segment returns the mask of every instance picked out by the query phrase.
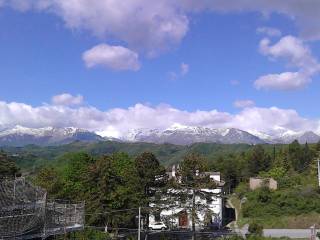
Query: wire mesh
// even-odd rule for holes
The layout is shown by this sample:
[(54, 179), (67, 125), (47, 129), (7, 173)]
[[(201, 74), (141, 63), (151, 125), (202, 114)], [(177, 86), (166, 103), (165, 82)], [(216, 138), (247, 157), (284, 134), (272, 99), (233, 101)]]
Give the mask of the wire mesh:
[(22, 178), (12, 180), (4, 180), (0, 182), (0, 236), (5, 237), (19, 236), (35, 231), (40, 228), (43, 221), (45, 212), (46, 192), (39, 188), (35, 187), (28, 183)]
[(84, 223), (85, 208), (84, 203), (75, 204), (63, 203), (60, 201), (47, 201), (47, 195), (46, 191), (38, 187), (36, 187), (25, 181), (24, 177), (13, 180), (0, 180), (0, 239), (28, 239), (28, 236), (34, 236), (43, 237), (62, 234), (83, 229)]

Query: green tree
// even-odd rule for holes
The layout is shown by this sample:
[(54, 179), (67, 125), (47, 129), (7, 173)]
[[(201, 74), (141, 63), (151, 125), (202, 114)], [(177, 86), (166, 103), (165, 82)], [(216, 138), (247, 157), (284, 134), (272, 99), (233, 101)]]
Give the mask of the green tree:
[(41, 187), (46, 190), (49, 196), (49, 198), (63, 198), (64, 196), (64, 186), (61, 178), (58, 173), (54, 168), (47, 167), (40, 170), (35, 179), (35, 184)]
[[(157, 205), (161, 203), (161, 194), (154, 189), (165, 188), (167, 181), (167, 177), (166, 172), (164, 167), (160, 165), (159, 161), (153, 153), (145, 152), (135, 158), (135, 165), (137, 172), (139, 176), (140, 185), (142, 186), (144, 190), (145, 206), (148, 207), (152, 204)], [(142, 211), (146, 218), (146, 224), (149, 225), (149, 211)]]
[(305, 168), (309, 167), (313, 159), (314, 155), (310, 149), (308, 143), (305, 143), (305, 145), (303, 149), (303, 158), (302, 160), (304, 168)]
[(87, 177), (86, 194), (87, 211), (89, 212), (88, 224), (105, 225), (112, 225), (115, 229), (121, 225), (130, 225), (132, 221), (133, 216), (131, 211), (125, 211), (112, 214), (100, 214), (102, 213), (116, 210), (136, 208), (143, 204), (144, 198), (144, 190), (140, 184), (138, 172), (136, 170), (134, 161), (126, 154), (122, 153), (117, 153), (112, 155), (99, 158), (95, 163), (90, 166)]
[(249, 156), (248, 165), (248, 169), (251, 176), (255, 176), (256, 175), (260, 172), (263, 171), (267, 171), (270, 169), (271, 163), (271, 157), (267, 154), (265, 152), (264, 148), (260, 145), (256, 145), (253, 149), (251, 154)]
[(160, 165), (159, 161), (153, 153), (147, 152), (145, 152), (135, 158), (135, 166), (139, 175), (141, 183), (145, 190), (145, 196), (149, 196), (150, 192), (150, 188), (158, 187), (163, 185), (164, 184), (166, 179), (164, 178), (166, 173), (164, 167)]
[(86, 175), (87, 175), (89, 166), (94, 162), (93, 158), (89, 155), (85, 153), (71, 153), (73, 154), (68, 154), (68, 161), (66, 166), (64, 170), (63, 171), (63, 176), (65, 184), (64, 188), (65, 194), (65, 196), (74, 201), (83, 199), (83, 194), (82, 194), (85, 187)]
[(296, 140), (289, 144), (288, 151), (288, 158), (289, 162), (295, 171), (300, 171), (304, 169), (305, 165), (304, 166), (303, 152), (301, 146), (297, 140)]
[(215, 189), (217, 186), (216, 182), (211, 180), (209, 175), (204, 172), (208, 169), (206, 165), (207, 161), (204, 157), (200, 155), (195, 153), (190, 154), (186, 155), (180, 165), (178, 172), (178, 176), (179, 180), (172, 183), (174, 189), (180, 189), (180, 191), (175, 191), (180, 199), (184, 197), (187, 199), (192, 198), (191, 207), (191, 215), (192, 223), (193, 239), (197, 238), (196, 237), (195, 230), (195, 224), (198, 217), (197, 214), (198, 211), (208, 211), (207, 205), (200, 202), (196, 202), (196, 196), (206, 199), (213, 197), (214, 193), (204, 191), (204, 189)]
[(320, 152), (320, 141), (318, 141), (318, 144), (317, 142), (315, 150), (318, 152)]
[(10, 177), (20, 176), (19, 169), (16, 165), (15, 163), (5, 152), (1, 151), (0, 152), (0, 180), (1, 178)]

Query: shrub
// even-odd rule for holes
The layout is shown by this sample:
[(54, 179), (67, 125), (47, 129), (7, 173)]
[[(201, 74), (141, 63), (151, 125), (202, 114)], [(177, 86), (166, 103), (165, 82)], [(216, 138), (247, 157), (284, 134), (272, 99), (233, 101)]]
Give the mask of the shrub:
[(254, 222), (250, 224), (248, 230), (250, 234), (250, 235), (261, 236), (263, 235), (263, 226), (255, 222)]
[(235, 190), (235, 192), (239, 199), (242, 199), (249, 190), (248, 185), (247, 183), (242, 182), (242, 184), (241, 182)]

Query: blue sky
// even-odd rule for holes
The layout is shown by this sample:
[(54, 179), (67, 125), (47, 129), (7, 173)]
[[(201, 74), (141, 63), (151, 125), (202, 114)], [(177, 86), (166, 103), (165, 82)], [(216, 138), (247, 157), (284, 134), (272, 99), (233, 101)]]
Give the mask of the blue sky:
[[(266, 7), (257, 5), (253, 10), (246, 5), (238, 6), (232, 0), (225, 6), (217, 0), (215, 7), (198, 5), (199, 11), (194, 11), (194, 7), (172, 5), (165, 0), (157, 7), (147, 5), (139, 17), (131, 16), (131, 10), (124, 10), (123, 14), (129, 18), (131, 22), (121, 19), (122, 6), (107, 6), (103, 13), (113, 10), (119, 11), (115, 18), (94, 16), (95, 6), (101, 9), (109, 0), (92, 1), (92, 8), (87, 10), (84, 1), (74, 1), (75, 5), (65, 6), (59, 1), (52, 0), (45, 6), (40, 6), (41, 0), (35, 1), (27, 0), (25, 5), (7, 0), (0, 9), (0, 74), (1, 78), (0, 99), (5, 110), (0, 111), (8, 116), (0, 118), (0, 126), (7, 127), (14, 124), (42, 127), (49, 124), (60, 126), (64, 122), (97, 131), (117, 131), (126, 123), (122, 122), (119, 127), (113, 118), (122, 118), (111, 114), (116, 109), (127, 111), (139, 104), (158, 114), (157, 109), (165, 108), (195, 114), (200, 110), (207, 114), (214, 110), (221, 114), (225, 113), (233, 120), (225, 119), (225, 124), (215, 122), (214, 118), (180, 121), (180, 117), (164, 124), (160, 123), (154, 125), (139, 121), (131, 127), (169, 127), (173, 124), (196, 125), (215, 127), (234, 126), (247, 130), (272, 132), (279, 128), (297, 131), (318, 127), (319, 112), (316, 107), (318, 100), (320, 83), (318, 73), (320, 69), (317, 62), (320, 52), (320, 29), (311, 29), (318, 19), (309, 6), (320, 9), (320, 5), (313, 0), (305, 4), (305, 15), (298, 12), (294, 2), (286, 1), (284, 5)], [(56, 121), (42, 120), (45, 116), (37, 115), (28, 122), (22, 121), (12, 104), (14, 102), (30, 108), (29, 114), (36, 114), (44, 107), (53, 108), (57, 111), (76, 111), (93, 108), (108, 118), (93, 126), (87, 126), (71, 120), (65, 120), (65, 115)], [(274, 114), (272, 107), (277, 107), (280, 120), (267, 127), (261, 127), (264, 123), (257, 125), (235, 124), (235, 118), (255, 116), (260, 113), (259, 119), (264, 118), (262, 112), (268, 112), (270, 117)], [(269, 74), (280, 74), (285, 72), (298, 73), (285, 81), (277, 76), (260, 79)], [(130, 0), (127, 7), (138, 8), (144, 1)], [(158, 30), (157, 21), (148, 18), (153, 12), (159, 19), (159, 29), (164, 26), (165, 30)], [(271, 29), (279, 32), (273, 36), (266, 32)], [(269, 41), (262, 50), (261, 46), (263, 39)], [(144, 119), (144, 113), (133, 113)], [(237, 7), (248, 10), (238, 12)], [(288, 117), (293, 111), (295, 119)], [(83, 6), (85, 11), (76, 11)], [(79, 101), (71, 102), (78, 96)], [(52, 101), (54, 95), (58, 100)], [(14, 116), (12, 123), (8, 120)]]

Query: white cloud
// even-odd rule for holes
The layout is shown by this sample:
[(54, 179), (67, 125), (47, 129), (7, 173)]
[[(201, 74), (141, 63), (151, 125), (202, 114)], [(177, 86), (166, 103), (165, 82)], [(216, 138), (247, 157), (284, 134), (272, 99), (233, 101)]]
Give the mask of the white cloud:
[(80, 95), (74, 96), (68, 93), (63, 93), (59, 95), (57, 95), (52, 97), (52, 103), (55, 105), (71, 106), (80, 105), (82, 104), (84, 100), (83, 96)]
[(149, 55), (154, 55), (167, 50), (173, 45), (179, 44), (186, 34), (189, 28), (190, 17), (199, 12), (204, 11), (227, 12), (259, 12), (265, 15), (273, 13), (283, 14), (296, 22), (301, 32), (301, 34), (305, 39), (320, 40), (320, 30), (319, 26), (320, 16), (320, 4), (319, 0), (283, 0), (279, 1), (261, 0), (188, 0), (181, 1), (173, 0), (160, 0), (156, 1), (144, 0), (127, 0), (123, 1), (107, 0), (9, 0), (2, 0), (3, 5), (9, 6), (21, 11), (33, 10), (38, 11), (44, 11), (59, 16), (65, 23), (67, 28), (79, 30), (87, 30), (97, 36), (105, 39), (111, 38), (123, 41), (128, 44), (129, 48), (145, 52)]
[(181, 67), (180, 65), (181, 70), (180, 71), (182, 76), (186, 75), (189, 71), (189, 65), (185, 63), (181, 63)]
[(262, 76), (256, 80), (254, 84), (257, 89), (261, 89), (280, 90), (295, 90), (303, 88), (312, 81), (311, 80), (308, 76), (298, 72), (283, 72), (285, 73), (275, 74), (271, 74)]
[(128, 70), (136, 71), (140, 69), (140, 65), (139, 58), (138, 54), (128, 49), (121, 46), (111, 46), (107, 44), (100, 44), (88, 50), (83, 53), (83, 59), (87, 67), (90, 68), (97, 66), (102, 66), (110, 69), (119, 71)]
[(255, 102), (251, 100), (238, 100), (234, 102), (234, 106), (237, 108), (244, 108), (251, 107), (255, 106)]
[(273, 13), (281, 14), (286, 16), (292, 20), (295, 21), (300, 30), (301, 35), (304, 39), (313, 40), (320, 40), (320, 31), (319, 27), (320, 15), (319, 16), (320, 8), (320, 1), (316, 0), (276, 0), (272, 1), (268, 0), (206, 0), (200, 1), (194, 0), (185, 1), (185, 5), (187, 5), (188, 9), (192, 8), (201, 11), (208, 9), (214, 11), (218, 11), (226, 13), (233, 12), (259, 12), (264, 15), (270, 15)]
[(319, 64), (316, 59), (312, 55), (311, 50), (303, 42), (303, 41), (298, 38), (289, 35), (282, 38), (274, 45), (270, 45), (270, 40), (265, 38), (266, 39), (261, 40), (260, 45), (260, 52), (265, 55), (276, 59), (283, 58), (289, 62), (293, 66), (297, 67), (302, 68), (306, 71), (312, 74), (319, 71)]
[(31, 9), (53, 13), (62, 18), (67, 28), (79, 30), (88, 30), (96, 36), (103, 39), (110, 38), (117, 39), (127, 43), (131, 49), (139, 50), (143, 51), (152, 56), (168, 49), (173, 45), (178, 44), (188, 31), (189, 20), (185, 12), (182, 12), (178, 2), (170, 0), (151, 1), (147, 0), (128, 0), (124, 1), (104, 0), (41, 0), (6, 0), (6, 4), (16, 9), (25, 11)]
[(269, 27), (260, 27), (256, 29), (257, 33), (264, 34), (268, 35), (266, 36), (275, 37), (280, 37), (282, 34), (280, 30), (275, 28)]
[(262, 131), (266, 133), (272, 133), (280, 128), (295, 131), (305, 131), (309, 130), (320, 131), (320, 121), (301, 117), (295, 110), (285, 109), (280, 109), (275, 107), (269, 108), (248, 107), (236, 114), (221, 112), (216, 110), (204, 111), (199, 110), (190, 112), (174, 108), (168, 105), (161, 105), (153, 107), (142, 104), (137, 104), (126, 109), (122, 108), (116, 108), (103, 111), (91, 106), (70, 107), (61, 105), (44, 105), (36, 107), (21, 103), (14, 103), (0, 102), (0, 129), (16, 125), (28, 127), (44, 127), (48, 126), (61, 127), (67, 127), (72, 126), (87, 129), (91, 131), (103, 132), (106, 135), (116, 137), (123, 137), (129, 130), (139, 128), (154, 128), (165, 129), (174, 125), (178, 124), (186, 126), (197, 126), (219, 128), (233, 127), (253, 132), (256, 131)]
[(285, 36), (272, 46), (271, 41), (267, 38), (262, 39), (259, 47), (261, 54), (268, 56), (271, 60), (284, 59), (288, 62), (288, 66), (291, 67), (298, 68), (298, 71), (294, 72), (286, 72), (274, 74), (270, 74), (260, 77), (256, 80), (254, 84), (257, 89), (289, 90), (295, 90), (303, 88), (311, 82), (312, 82), (312, 76), (320, 72), (320, 65), (317, 60), (313, 56), (309, 47), (304, 44), (302, 40), (292, 36)]

